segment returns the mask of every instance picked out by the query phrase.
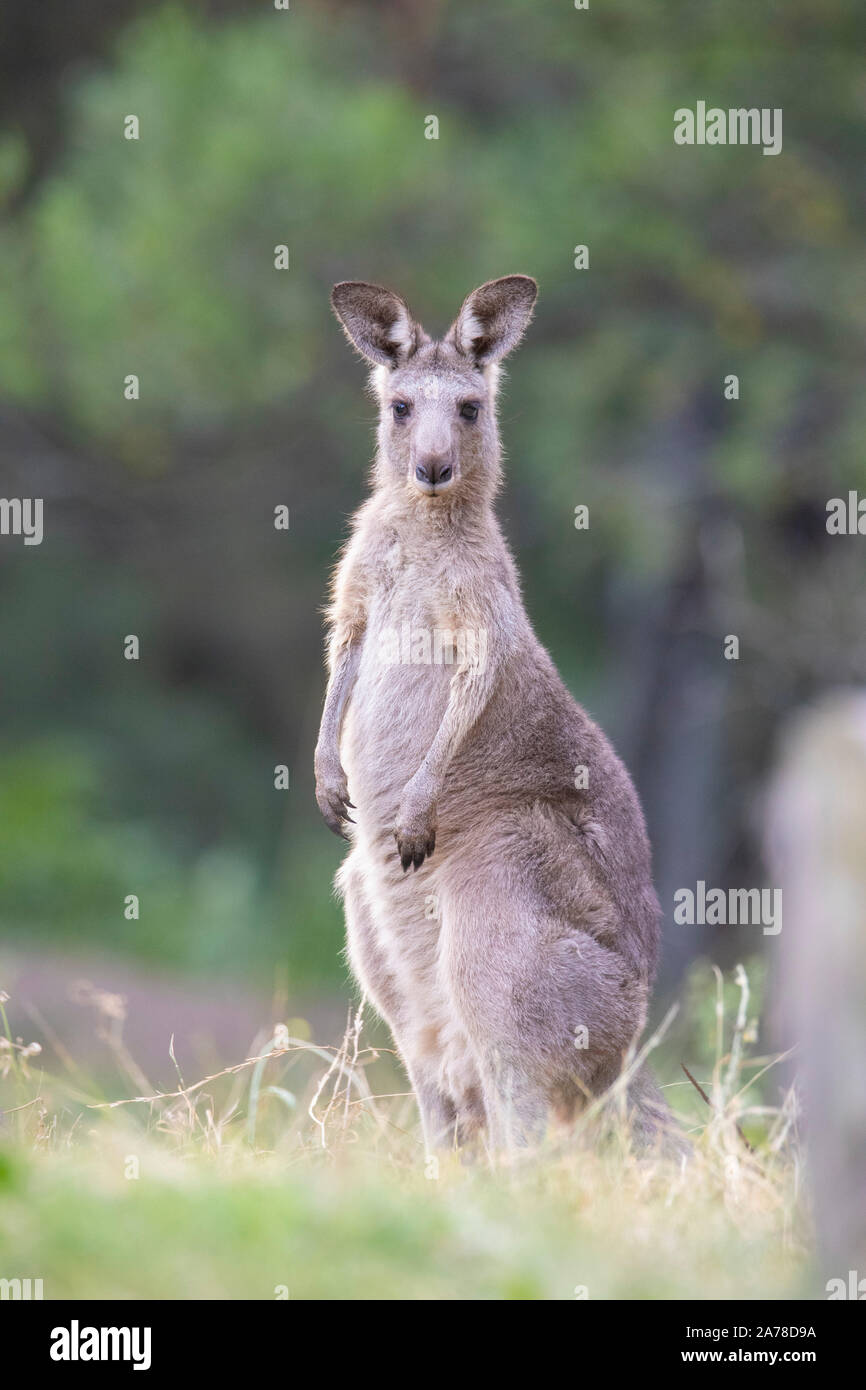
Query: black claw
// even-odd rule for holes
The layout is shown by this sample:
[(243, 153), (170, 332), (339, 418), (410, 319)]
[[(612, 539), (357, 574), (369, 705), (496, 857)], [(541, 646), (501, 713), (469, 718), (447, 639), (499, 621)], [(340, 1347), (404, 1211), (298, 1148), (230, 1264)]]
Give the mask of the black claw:
[(412, 853), (408, 851), (401, 851), (400, 858), (401, 856), (401, 862), (404, 874), (407, 872), (413, 861)]
[(333, 833), (344, 839), (348, 838), (344, 831), (342, 824), (343, 817), (341, 808), (337, 806), (329, 799), (322, 798), (318, 803), (319, 809), (326, 824)]
[(421, 849), (416, 851), (413, 857), (414, 870), (416, 872), (423, 862), (425, 855), (425, 851)]
[(330, 798), (328, 804), (332, 815), (338, 822), (349, 821), (354, 824), (351, 817), (347, 816), (343, 802), (334, 798)]

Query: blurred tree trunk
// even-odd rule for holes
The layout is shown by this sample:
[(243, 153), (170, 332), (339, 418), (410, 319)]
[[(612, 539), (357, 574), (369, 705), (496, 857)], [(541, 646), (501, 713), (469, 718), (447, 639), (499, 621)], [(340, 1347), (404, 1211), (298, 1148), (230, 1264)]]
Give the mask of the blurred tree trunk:
[(742, 588), (741, 544), (738, 531), (718, 497), (709, 467), (709, 446), (718, 423), (718, 402), (702, 394), (673, 416), (644, 447), (641, 464), (666, 490), (669, 502), (681, 514), (679, 549), (653, 587), (645, 584), (621, 596), (618, 615), (610, 615), (622, 635), (615, 645), (626, 654), (617, 682), (626, 694), (623, 749), (638, 786), (647, 818), (653, 850), (654, 878), (664, 916), (664, 943), (659, 980), (660, 995), (673, 995), (694, 956), (707, 952), (724, 964), (734, 946), (717, 927), (696, 925), (685, 929), (672, 924), (674, 892), (702, 881), (726, 882), (735, 806), (729, 797), (729, 730), (725, 719), (733, 666), (722, 657), (722, 641), (731, 624), (729, 613)]
[(783, 928), (772, 942), (779, 957), (776, 970), (780, 1015), (789, 1038), (797, 1044), (823, 1278), (847, 1279), (851, 1269), (866, 1279), (866, 781), (866, 691), (836, 693), (796, 719), (788, 728), (770, 797), (768, 813), (768, 852), (776, 881), (783, 889)]

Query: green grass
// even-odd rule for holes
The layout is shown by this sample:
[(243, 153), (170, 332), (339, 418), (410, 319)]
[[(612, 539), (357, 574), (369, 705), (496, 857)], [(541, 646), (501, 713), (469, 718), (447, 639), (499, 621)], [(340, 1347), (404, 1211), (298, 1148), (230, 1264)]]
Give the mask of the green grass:
[(192, 1163), (144, 1149), (139, 1180), (123, 1179), (123, 1145), (74, 1157), (54, 1154), (18, 1171), (4, 1189), (0, 1257), (4, 1273), (43, 1278), (48, 1298), (271, 1299), (282, 1284), (294, 1299), (571, 1299), (581, 1284), (590, 1298), (787, 1297), (802, 1291), (802, 1257), (783, 1239), (784, 1217), (775, 1205), (756, 1211), (754, 1194), (730, 1208), (723, 1183), (659, 1172), (621, 1174), (615, 1166), (584, 1154), (528, 1174), (500, 1178), (447, 1165), (436, 1183), (415, 1172), (372, 1163), (362, 1153), (288, 1169), (273, 1160)]
[[(42, 1278), (45, 1298), (274, 1299), (283, 1288), (292, 1299), (354, 1299), (793, 1298), (813, 1295), (808, 1218), (799, 1194), (800, 1166), (789, 1101), (779, 1108), (751, 1103), (760, 1060), (745, 1056), (746, 1010), (739, 1009), (730, 1046), (709, 1069), (692, 1057), (714, 1100), (707, 1124), (693, 1128), (694, 1152), (687, 1162), (634, 1155), (613, 1120), (604, 1143), (591, 1145), (587, 1126), (549, 1138), (540, 1150), (491, 1165), (484, 1156), (447, 1155), (435, 1165), (426, 1160), (411, 1096), (390, 1094), (405, 1087), (389, 1058), (348, 1033), (341, 1049), (313, 1049), (280, 1030), (256, 1050), (268, 1060), (250, 1061), (175, 1095), (107, 1107), (71, 1068), (65, 1079), (37, 1072), (40, 1058), (6, 1042), (3, 1102), (7, 1107), (0, 1144), (0, 1277)], [(750, 1151), (736, 1127), (750, 1119), (756, 1150)], [(131, 1066), (115, 1033), (118, 1060)]]

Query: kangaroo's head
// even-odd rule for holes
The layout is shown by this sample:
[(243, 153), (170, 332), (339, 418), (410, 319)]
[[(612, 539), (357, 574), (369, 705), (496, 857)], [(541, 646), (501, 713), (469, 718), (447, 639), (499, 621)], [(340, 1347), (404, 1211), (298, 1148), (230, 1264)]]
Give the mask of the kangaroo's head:
[(457, 502), (462, 495), (491, 495), (499, 482), (499, 444), (494, 410), (499, 362), (518, 344), (530, 319), (537, 295), (537, 283), (528, 276), (511, 275), (486, 283), (468, 295), (452, 327), (441, 341), (433, 341), (413, 318), (403, 298), (385, 288), (361, 282), (341, 282), (332, 289), (332, 305), (350, 341), (374, 367), (372, 386), (380, 406), (378, 473), (380, 482), (401, 488), (435, 506), (438, 499)]

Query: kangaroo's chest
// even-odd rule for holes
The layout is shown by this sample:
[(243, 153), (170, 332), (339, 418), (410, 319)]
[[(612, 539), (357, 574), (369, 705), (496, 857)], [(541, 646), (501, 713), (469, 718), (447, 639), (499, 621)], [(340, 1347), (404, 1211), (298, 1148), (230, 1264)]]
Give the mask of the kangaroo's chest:
[(450, 683), (462, 650), (459, 619), (447, 571), (433, 556), (409, 555), (397, 542), (384, 554), (369, 589), (367, 619), (358, 674), (344, 729), (344, 759), (350, 779), (392, 796), (420, 765), (445, 711)]
[(395, 538), (383, 552), (371, 578), (368, 626), (381, 626), (406, 621), (420, 624), (448, 626), (456, 621), (456, 597), (451, 568), (445, 556), (432, 547), (426, 550), (416, 545), (410, 548)]
[(376, 665), (388, 668), (435, 667), (453, 668), (459, 656), (460, 646), (458, 638), (462, 631), (457, 592), (447, 560), (432, 550), (428, 553), (404, 547), (397, 539), (384, 553), (373, 579), (368, 607), (365, 654)]

